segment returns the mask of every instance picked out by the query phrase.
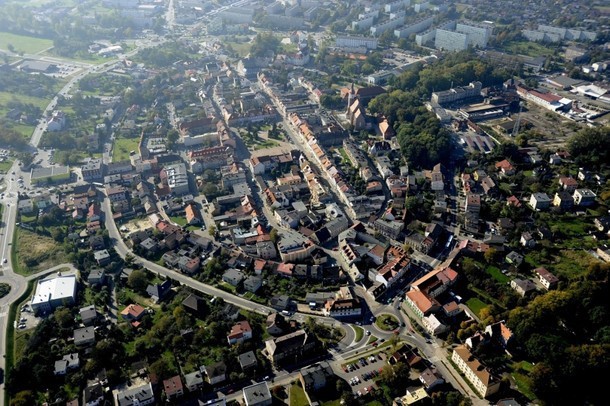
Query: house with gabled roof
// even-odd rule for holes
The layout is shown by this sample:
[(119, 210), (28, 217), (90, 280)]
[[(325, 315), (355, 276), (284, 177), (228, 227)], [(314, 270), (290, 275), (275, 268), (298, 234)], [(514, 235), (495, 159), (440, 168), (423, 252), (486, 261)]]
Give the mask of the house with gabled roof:
[(232, 329), (227, 336), (227, 340), (230, 345), (243, 343), (243, 342), (252, 338), (252, 329), (248, 321), (240, 321), (233, 325)]
[(544, 287), (545, 289), (550, 290), (556, 287), (559, 281), (557, 277), (545, 268), (544, 267), (540, 267), (533, 270), (534, 273), (538, 278), (540, 282)]
[(460, 371), (464, 374), (466, 378), (474, 387), (478, 394), (485, 398), (498, 392), (500, 388), (500, 379), (488, 369), (477, 359), (473, 355), (466, 346), (462, 345), (454, 349), (451, 359), (457, 366)]

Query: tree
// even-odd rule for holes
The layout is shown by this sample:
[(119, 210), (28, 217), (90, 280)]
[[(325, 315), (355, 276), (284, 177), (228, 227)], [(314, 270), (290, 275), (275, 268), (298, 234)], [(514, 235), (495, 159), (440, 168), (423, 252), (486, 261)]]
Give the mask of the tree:
[(146, 271), (142, 270), (133, 270), (131, 274), (129, 275), (127, 283), (129, 287), (130, 287), (139, 293), (144, 293), (148, 285), (148, 280), (147, 276)]
[(589, 165), (598, 166), (610, 162), (610, 127), (605, 126), (597, 128), (586, 128), (580, 131), (568, 140), (568, 147), (571, 154), (577, 162)]
[(279, 238), (278, 230), (274, 228), (270, 231), (269, 236), (270, 240), (274, 243), (278, 243), (277, 242)]
[(69, 308), (63, 307), (58, 307), (54, 313), (54, 317), (59, 326), (63, 328), (68, 328), (74, 324), (74, 319), (71, 312)]

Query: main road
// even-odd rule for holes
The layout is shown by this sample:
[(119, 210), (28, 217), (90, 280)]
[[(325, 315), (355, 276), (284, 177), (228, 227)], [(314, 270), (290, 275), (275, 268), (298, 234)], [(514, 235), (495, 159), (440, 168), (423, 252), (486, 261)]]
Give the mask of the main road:
[[(6, 371), (5, 359), (6, 351), (6, 344), (8, 325), (8, 311), (11, 303), (15, 301), (25, 292), (27, 285), (26, 279), (13, 271), (11, 252), (17, 209), (17, 198), (18, 184), (13, 173), (18, 169), (16, 161), (6, 174), (7, 184), (7, 188), (3, 191), (4, 197), (0, 201), (3, 207), (3, 211), (0, 226), (0, 248), (2, 256), (0, 260), (0, 283), (7, 283), (10, 287), (10, 291), (6, 297), (0, 299), (0, 369)], [(0, 406), (4, 406), (4, 382), (0, 382)]]

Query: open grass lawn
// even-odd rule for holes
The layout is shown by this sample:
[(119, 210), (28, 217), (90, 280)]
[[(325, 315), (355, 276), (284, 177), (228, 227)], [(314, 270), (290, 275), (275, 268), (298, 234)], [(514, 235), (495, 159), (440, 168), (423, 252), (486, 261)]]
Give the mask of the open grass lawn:
[(399, 323), (398, 319), (394, 316), (389, 314), (383, 314), (378, 317), (377, 318), (375, 322), (377, 326), (378, 327), (383, 330), (387, 331), (391, 331), (399, 327)]
[(1, 162), (0, 163), (0, 174), (6, 174), (10, 169), (13, 163), (13, 160), (6, 160)]
[(0, 113), (3, 117), (10, 109), (7, 105), (10, 101), (17, 101), (26, 104), (31, 104), (38, 107), (42, 110), (47, 106), (50, 100), (42, 98), (12, 93), (8, 92), (0, 91)]
[(15, 52), (20, 52), (32, 54), (42, 51), (53, 46), (53, 40), (45, 39), (21, 35), (17, 35), (5, 32), (0, 32), (0, 49), (8, 50), (10, 44), (13, 46)]
[(361, 327), (352, 325), (351, 327), (354, 329), (355, 333), (355, 342), (360, 342), (358, 341), (362, 340), (364, 332), (362, 328)]
[(139, 138), (118, 138), (114, 141), (113, 152), (113, 161), (129, 160), (130, 155), (130, 151), (138, 151)]
[(180, 226), (185, 226), (186, 224), (186, 218), (182, 216), (173, 216), (169, 218), (171, 221)]
[(290, 388), (290, 406), (308, 406), (309, 404), (308, 400), (303, 389), (299, 384), (293, 383)]
[(600, 261), (593, 257), (589, 253), (583, 250), (562, 250), (559, 256), (555, 257), (554, 263), (548, 267), (549, 270), (557, 275), (563, 276), (568, 279), (573, 279), (583, 274), (591, 263), (598, 262)]
[(66, 262), (65, 254), (58, 243), (50, 237), (44, 236), (18, 227), (16, 229), (14, 245), (13, 246), (14, 254), (13, 258), (16, 272), (23, 275), (30, 275), (60, 264)]
[(526, 361), (522, 361), (520, 362), (516, 362), (511, 365), (511, 377), (515, 380), (518, 390), (529, 399), (533, 400), (537, 398), (531, 389), (531, 379), (529, 375), (533, 368), (532, 364)]
[(515, 54), (519, 54), (533, 57), (544, 56), (550, 56), (554, 54), (554, 49), (534, 42), (526, 41), (514, 41), (504, 47), (508, 52)]
[(252, 46), (252, 44), (246, 41), (247, 42), (238, 42), (226, 41), (224, 42), (225, 46), (230, 46), (240, 57), (244, 57), (248, 55)]
[(468, 299), (466, 303), (466, 304), (474, 314), (478, 316), (480, 315), (480, 311), (488, 306), (488, 305), (479, 299), (475, 297)]
[(502, 284), (504, 284), (510, 281), (510, 278), (500, 272), (502, 271), (496, 267), (492, 266), (487, 267), (487, 272), (498, 282)]

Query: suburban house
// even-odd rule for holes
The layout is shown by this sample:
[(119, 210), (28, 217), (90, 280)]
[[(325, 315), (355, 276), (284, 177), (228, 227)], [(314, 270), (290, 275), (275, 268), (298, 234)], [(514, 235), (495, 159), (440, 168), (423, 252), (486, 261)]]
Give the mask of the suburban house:
[(530, 279), (526, 279), (514, 278), (510, 283), (511, 288), (513, 288), (520, 296), (524, 297), (530, 292), (536, 290), (536, 285)]
[(454, 349), (451, 359), (465, 376), (467, 380), (471, 383), (479, 394), (485, 398), (497, 392), (500, 387), (500, 379), (494, 375), (483, 365), (475, 358), (467, 347), (463, 345), (461, 345)]
[(170, 401), (182, 396), (184, 394), (183, 385), (182, 381), (179, 375), (170, 378), (163, 381), (163, 386), (166, 398)]
[(306, 394), (311, 391), (316, 392), (326, 387), (328, 379), (334, 375), (334, 374), (328, 362), (321, 362), (321, 363), (303, 368), (299, 372), (299, 379)]
[(67, 371), (76, 369), (80, 367), (80, 361), (78, 353), (74, 353), (63, 356), (61, 360), (56, 361), (54, 367), (54, 375), (58, 376), (62, 375), (66, 375)]
[(252, 338), (252, 329), (248, 321), (239, 321), (233, 326), (230, 332), (227, 337), (228, 342), (230, 345), (243, 343), (243, 342)]
[(105, 270), (100, 268), (93, 268), (89, 273), (89, 274), (87, 278), (87, 282), (91, 285), (103, 285), (105, 281)]
[(84, 328), (75, 329), (73, 333), (74, 344), (78, 347), (88, 346), (95, 343), (95, 332), (93, 327), (86, 327)]
[(445, 332), (449, 329), (449, 326), (443, 324), (434, 314), (430, 314), (432, 315), (421, 317), (422, 325), (426, 331), (432, 335), (436, 336)]
[(286, 327), (286, 323), (284, 317), (278, 313), (274, 312), (269, 315), (266, 320), (266, 332), (273, 336), (278, 336), (282, 335)]
[(140, 320), (146, 313), (145, 308), (137, 304), (130, 304), (121, 312), (121, 316), (126, 320), (132, 322), (136, 322)]
[(535, 210), (539, 211), (541, 210), (545, 210), (549, 208), (551, 203), (551, 199), (549, 197), (546, 193), (536, 192), (538, 193), (533, 193), (530, 197), (529, 203), (531, 207)]
[(192, 225), (196, 225), (201, 224), (203, 220), (202, 219), (201, 214), (199, 210), (195, 205), (191, 203), (185, 207), (185, 215), (187, 224)]
[(244, 278), (244, 274), (240, 271), (236, 269), (228, 269), (222, 276), (222, 280), (227, 283), (231, 285), (236, 287), (237, 286), (242, 282)]
[(312, 337), (304, 330), (299, 330), (277, 338), (269, 339), (265, 341), (265, 349), (267, 357), (276, 365), (286, 360), (294, 360), (306, 356), (313, 351), (317, 344), (316, 340)]
[(194, 294), (191, 294), (183, 300), (182, 304), (186, 311), (196, 317), (200, 317), (204, 316), (207, 309), (207, 305), (204, 299)]
[(203, 382), (204, 382), (202, 374), (200, 371), (194, 371), (184, 376), (185, 385), (190, 392), (193, 392), (199, 389), (203, 386)]
[(541, 267), (534, 269), (534, 273), (538, 278), (541, 284), (548, 290), (552, 289), (556, 287), (559, 280), (556, 276), (543, 267)]
[(243, 282), (243, 286), (246, 291), (254, 293), (259, 290), (262, 286), (263, 281), (262, 277), (254, 275), (253, 275), (246, 277)]
[(246, 406), (268, 406), (272, 404), (273, 400), (266, 381), (264, 381), (243, 388), (242, 390), (244, 401)]
[(155, 404), (155, 399), (152, 384), (148, 382), (141, 385), (128, 387), (127, 386), (123, 389), (116, 392), (115, 399), (116, 399), (115, 406), (143, 406)]
[(258, 361), (255, 355), (254, 351), (248, 351), (244, 353), (243, 353), (238, 356), (238, 361), (243, 371), (246, 371), (251, 369), (257, 366), (258, 365)]
[(146, 290), (147, 294), (150, 296), (154, 303), (158, 303), (164, 299), (171, 291), (172, 284), (170, 279), (168, 279), (163, 282), (159, 284), (149, 285)]
[(85, 326), (89, 326), (93, 325), (96, 320), (98, 316), (98, 314), (94, 305), (90, 305), (82, 308), (79, 310), (79, 314), (82, 322)]
[(420, 381), (428, 391), (432, 390), (435, 386), (441, 385), (445, 382), (443, 378), (434, 369), (427, 368), (420, 374), (419, 379)]
[(207, 382), (211, 385), (215, 385), (225, 381), (227, 379), (226, 374), (227, 368), (224, 362), (220, 361), (210, 365), (201, 367), (201, 371), (206, 375)]

